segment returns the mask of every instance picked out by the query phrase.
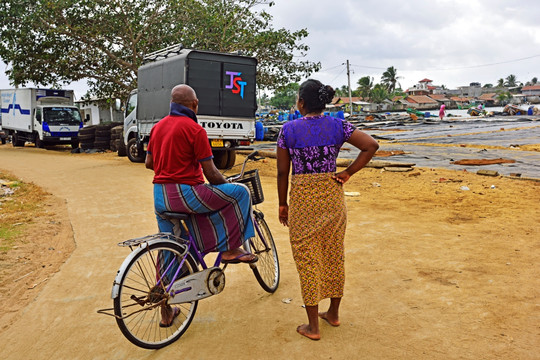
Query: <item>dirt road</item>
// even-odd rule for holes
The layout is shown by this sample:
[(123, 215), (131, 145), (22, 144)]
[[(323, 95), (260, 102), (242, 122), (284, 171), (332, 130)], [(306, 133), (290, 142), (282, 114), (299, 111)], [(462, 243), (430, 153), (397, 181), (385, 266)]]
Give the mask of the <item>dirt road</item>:
[[(539, 223), (540, 185), (534, 182), (482, 177), (474, 174), (441, 170), (418, 169), (412, 173), (390, 173), (368, 168), (347, 185), (346, 191), (360, 191), (360, 197), (348, 197), (349, 216), (346, 243), (346, 287), (340, 328), (321, 324), (322, 341), (314, 342), (295, 334), (296, 326), (305, 321), (297, 276), (290, 252), (286, 230), (277, 221), (277, 201), (273, 160), (261, 165), (266, 202), (259, 207), (265, 212), (279, 250), (282, 278), (278, 291), (271, 296), (261, 289), (247, 266), (232, 266), (227, 269), (227, 286), (222, 294), (202, 301), (191, 326), (181, 339), (165, 349), (153, 352), (135, 347), (122, 336), (113, 318), (97, 314), (98, 309), (112, 306), (110, 291), (114, 276), (128, 251), (115, 245), (119, 241), (156, 232), (152, 203), (152, 173), (142, 166), (110, 154), (92, 155), (5, 145), (0, 147), (0, 166), (28, 182), (33, 182), (65, 201), (76, 247), (70, 258), (51, 279), (36, 288), (37, 298), (18, 313), (13, 324), (0, 326), (0, 359), (208, 359), (218, 357), (227, 359), (537, 359), (540, 346), (540, 234)], [(289, 305), (281, 300), (292, 298)]]

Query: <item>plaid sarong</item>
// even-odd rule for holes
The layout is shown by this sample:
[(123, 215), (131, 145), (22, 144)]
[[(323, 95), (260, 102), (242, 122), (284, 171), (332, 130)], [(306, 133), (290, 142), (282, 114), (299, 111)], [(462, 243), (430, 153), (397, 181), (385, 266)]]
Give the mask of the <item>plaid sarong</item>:
[(240, 247), (244, 241), (254, 236), (253, 222), (251, 217), (252, 211), (249, 189), (244, 185), (236, 183), (228, 183), (219, 185), (201, 184), (193, 186), (179, 184), (154, 184), (154, 205), (159, 228), (161, 232), (173, 232), (173, 224), (159, 215), (165, 211), (170, 211), (191, 214), (188, 223), (188, 229), (196, 241), (200, 251), (205, 252), (217, 251), (221, 252)]

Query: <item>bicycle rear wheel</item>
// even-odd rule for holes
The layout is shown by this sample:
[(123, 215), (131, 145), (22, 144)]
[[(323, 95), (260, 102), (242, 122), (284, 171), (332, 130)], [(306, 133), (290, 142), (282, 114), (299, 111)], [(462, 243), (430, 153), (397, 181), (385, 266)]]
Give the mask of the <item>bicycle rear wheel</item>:
[(271, 293), (275, 292), (279, 285), (280, 275), (279, 261), (274, 241), (271, 233), (266, 222), (265, 222), (263, 213), (259, 211), (255, 211), (255, 237), (250, 239), (249, 243), (250, 251), (258, 256), (258, 261), (251, 265), (256, 279), (264, 290)]
[[(177, 271), (182, 259), (182, 249), (179, 245), (158, 242), (150, 245), (134, 257), (127, 267), (119, 285), (119, 294), (114, 300), (114, 311), (119, 328), (127, 339), (139, 347), (150, 349), (157, 349), (168, 345), (180, 338), (190, 325), (196, 311), (198, 302), (169, 305), (168, 301), (169, 297), (165, 290)], [(178, 274), (176, 280), (184, 276), (197, 272), (198, 268), (189, 253)], [(170, 314), (171, 310), (175, 316), (169, 327), (159, 326), (162, 319), (162, 311)]]

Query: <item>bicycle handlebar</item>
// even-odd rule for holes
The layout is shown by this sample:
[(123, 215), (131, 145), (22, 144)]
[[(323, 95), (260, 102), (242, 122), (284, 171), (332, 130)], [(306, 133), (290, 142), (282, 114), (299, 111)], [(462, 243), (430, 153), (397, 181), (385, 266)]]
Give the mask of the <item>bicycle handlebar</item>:
[(246, 157), (243, 162), (242, 167), (240, 174), (234, 175), (227, 178), (229, 180), (234, 182), (235, 181), (243, 177), (245, 169), (245, 167), (248, 161), (258, 161), (264, 159), (264, 157), (257, 157), (260, 153), (256, 150), (254, 151), (248, 155)]

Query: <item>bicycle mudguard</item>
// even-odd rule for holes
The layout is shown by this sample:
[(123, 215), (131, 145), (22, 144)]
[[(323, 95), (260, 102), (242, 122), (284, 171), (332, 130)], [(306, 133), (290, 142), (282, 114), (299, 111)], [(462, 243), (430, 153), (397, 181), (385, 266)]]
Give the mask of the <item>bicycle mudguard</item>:
[(111, 298), (113, 299), (117, 298), (119, 294), (119, 290), (120, 282), (124, 276), (126, 270), (128, 266), (131, 262), (133, 258), (141, 252), (146, 250), (150, 246), (156, 243), (169, 243), (184, 249), (182, 253), (184, 256), (187, 252), (187, 246), (184, 246), (175, 241), (171, 240), (163, 239), (156, 239), (146, 242), (140, 243), (140, 246), (129, 254), (123, 262), (116, 274), (113, 284), (111, 294)]

